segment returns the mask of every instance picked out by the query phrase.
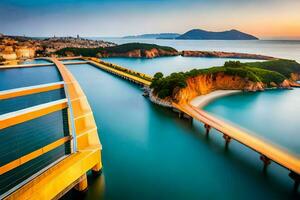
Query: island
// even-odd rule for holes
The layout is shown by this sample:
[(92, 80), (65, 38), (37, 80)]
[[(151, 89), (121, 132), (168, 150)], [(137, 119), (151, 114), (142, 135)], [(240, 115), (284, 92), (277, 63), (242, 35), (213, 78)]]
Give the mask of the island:
[(171, 47), (157, 45), (153, 44), (139, 43), (128, 43), (120, 45), (103, 48), (102, 47), (98, 48), (65, 48), (58, 51), (55, 53), (59, 56), (75, 56), (98, 57), (102, 58), (105, 57), (118, 57), (141, 58), (152, 58), (166, 56), (175, 56), (179, 55), (179, 52), (175, 49)]
[(185, 104), (190, 102), (194, 98), (198, 96), (208, 94), (217, 90), (232, 90), (255, 91), (262, 91), (271, 88), (285, 88), (289, 89), (292, 87), (299, 87), (300, 85), (296, 81), (300, 81), (300, 64), (295, 61), (291, 60), (278, 59), (276, 60), (248, 63), (242, 63), (238, 61), (228, 61), (221, 67), (214, 67), (206, 69), (196, 69), (186, 72), (171, 73), (171, 75), (164, 77), (162, 73), (159, 72), (155, 74), (149, 92), (150, 99), (154, 102), (164, 106), (171, 107), (173, 102), (180, 104)]
[(202, 29), (192, 29), (182, 34), (174, 33), (170, 33), (146, 34), (131, 36), (126, 36), (121, 38), (126, 39), (169, 39), (188, 40), (258, 40), (259, 38), (250, 34), (242, 32), (238, 30), (234, 29), (223, 31), (217, 32), (204, 30)]
[(180, 36), (180, 34), (176, 33), (155, 33), (151, 34), (143, 34), (139, 35), (125, 36), (121, 38), (123, 39), (174, 39)]
[(254, 36), (234, 29), (226, 31), (218, 32), (208, 31), (200, 29), (194, 29), (187, 32), (176, 38), (176, 39), (185, 40), (258, 40), (258, 38)]
[(140, 43), (127, 43), (125, 44), (107, 47), (93, 48), (63, 48), (54, 53), (58, 56), (76, 56), (97, 57), (101, 58), (112, 57), (117, 57), (140, 58), (152, 58), (170, 56), (196, 57), (230, 58), (239, 59), (248, 59), (267, 60), (271, 60), (278, 59), (273, 57), (264, 55), (244, 53), (227, 52), (215, 51), (191, 51), (189, 50), (179, 51), (171, 47), (166, 46), (162, 46), (154, 44)]

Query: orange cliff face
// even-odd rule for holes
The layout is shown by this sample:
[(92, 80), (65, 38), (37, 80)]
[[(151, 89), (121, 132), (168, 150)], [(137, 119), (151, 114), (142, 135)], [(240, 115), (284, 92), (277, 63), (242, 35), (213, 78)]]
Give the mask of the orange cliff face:
[(300, 73), (291, 73), (291, 80), (294, 81), (300, 81)]
[(174, 102), (181, 104), (189, 103), (192, 99), (198, 96), (207, 94), (216, 90), (237, 90), (256, 91), (260, 91), (264, 90), (265, 86), (264, 84), (259, 82), (257, 83), (250, 81), (247, 79), (236, 76), (225, 75), (224, 73), (219, 73), (214, 75), (210, 74), (205, 75), (201, 75), (186, 79), (187, 86), (174, 92), (174, 94), (172, 98)]
[(225, 74), (222, 72), (215, 74), (209, 74), (199, 75), (195, 77), (191, 77), (186, 80), (186, 84), (187, 84), (185, 88), (175, 88), (171, 97), (167, 97), (161, 100), (152, 90), (150, 93), (151, 101), (160, 105), (165, 106), (172, 107), (172, 103), (181, 104), (187, 104), (193, 99), (198, 96), (205, 95), (217, 90), (240, 90), (253, 92), (258, 91), (262, 91), (269, 87), (274, 88), (283, 88), (290, 89), (293, 87), (300, 87), (300, 84), (295, 81), (300, 80), (300, 73), (294, 73), (291, 77), (291, 79), (285, 79), (282, 83), (278, 84), (272, 82), (268, 85), (261, 82), (253, 82), (246, 78), (243, 78), (239, 76), (234, 76)]
[(174, 56), (178, 55), (178, 52), (176, 51), (168, 51), (160, 49), (154, 48), (150, 50), (144, 50), (138, 49), (122, 53), (98, 53), (97, 56), (100, 57), (124, 57), (141, 58), (152, 58), (164, 56)]

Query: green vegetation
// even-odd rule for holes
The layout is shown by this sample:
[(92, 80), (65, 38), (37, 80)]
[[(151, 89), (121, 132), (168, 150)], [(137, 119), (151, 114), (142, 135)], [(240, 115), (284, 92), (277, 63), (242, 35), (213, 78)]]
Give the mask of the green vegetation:
[(293, 60), (278, 59), (280, 60), (275, 60), (262, 62), (246, 63), (247, 66), (251, 67), (255, 67), (267, 70), (269, 70), (277, 72), (283, 75), (288, 78), (290, 78), (292, 72), (293, 73), (300, 73), (300, 64)]
[(155, 45), (155, 44), (137, 43), (129, 43), (120, 45), (116, 46), (104, 48), (107, 53), (124, 53), (135, 50), (139, 49), (142, 50), (150, 50), (154, 48), (163, 50), (168, 51), (173, 51), (177, 52), (177, 50), (171, 47)]
[(300, 64), (295, 61), (287, 60), (274, 60), (272, 61), (259, 62), (251, 63), (242, 63), (238, 61), (229, 61), (225, 63), (223, 67), (214, 67), (206, 69), (194, 69), (185, 73), (181, 72), (177, 73), (173, 73), (167, 77), (163, 77), (162, 73), (155, 73), (153, 81), (151, 86), (160, 98), (164, 98), (170, 96), (179, 89), (186, 87), (186, 79), (191, 77), (195, 77), (201, 75), (210, 74), (214, 76), (220, 73), (224, 73), (225, 75), (238, 76), (254, 82), (261, 82), (269, 86), (270, 86), (272, 82), (278, 84), (282, 83), (285, 79), (290, 78), (290, 74), (293, 72), (300, 73)]
[(155, 45), (155, 44), (135, 43), (126, 43), (128, 44), (124, 44), (116, 46), (103, 48), (65, 48), (57, 51), (56, 54), (61, 56), (65, 56), (69, 53), (71, 53), (75, 55), (76, 56), (95, 57), (100, 53), (101, 54), (120, 54), (125, 53), (136, 50), (142, 50), (140, 51), (150, 50), (154, 48), (166, 51), (173, 52), (177, 52), (177, 50), (171, 47)]

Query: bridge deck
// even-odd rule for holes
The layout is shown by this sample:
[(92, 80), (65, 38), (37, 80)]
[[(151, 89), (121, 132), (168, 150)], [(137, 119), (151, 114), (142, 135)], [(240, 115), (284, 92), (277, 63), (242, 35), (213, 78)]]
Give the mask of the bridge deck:
[(125, 77), (138, 83), (143, 85), (150, 86), (151, 84), (151, 82), (146, 80), (130, 74), (121, 71), (105, 65), (94, 61), (89, 61), (91, 64), (99, 68), (114, 74), (117, 74), (118, 76)]
[(222, 133), (227, 135), (257, 152), (267, 157), (275, 162), (292, 171), (300, 174), (300, 159), (283, 150), (278, 147), (271, 144), (259, 138), (245, 132), (244, 131), (223, 122), (223, 121), (219, 120), (203, 111), (195, 107), (188, 104), (182, 105), (174, 104), (174, 107), (186, 113), (197, 120), (214, 128)]

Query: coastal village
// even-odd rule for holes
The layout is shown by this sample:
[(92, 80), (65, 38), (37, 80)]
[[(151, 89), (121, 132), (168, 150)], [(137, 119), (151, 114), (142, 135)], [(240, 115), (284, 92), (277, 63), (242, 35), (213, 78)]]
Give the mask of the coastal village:
[(78, 34), (76, 38), (74, 37), (55, 37), (39, 39), (37, 38), (31, 38), (23, 36), (10, 36), (4, 35), (0, 33), (0, 64), (18, 64), (19, 60), (31, 59), (35, 57), (48, 56), (54, 55), (56, 51), (65, 48), (94, 48), (115, 46), (115, 44), (110, 42), (106, 42), (101, 40), (92, 40), (81, 38)]

